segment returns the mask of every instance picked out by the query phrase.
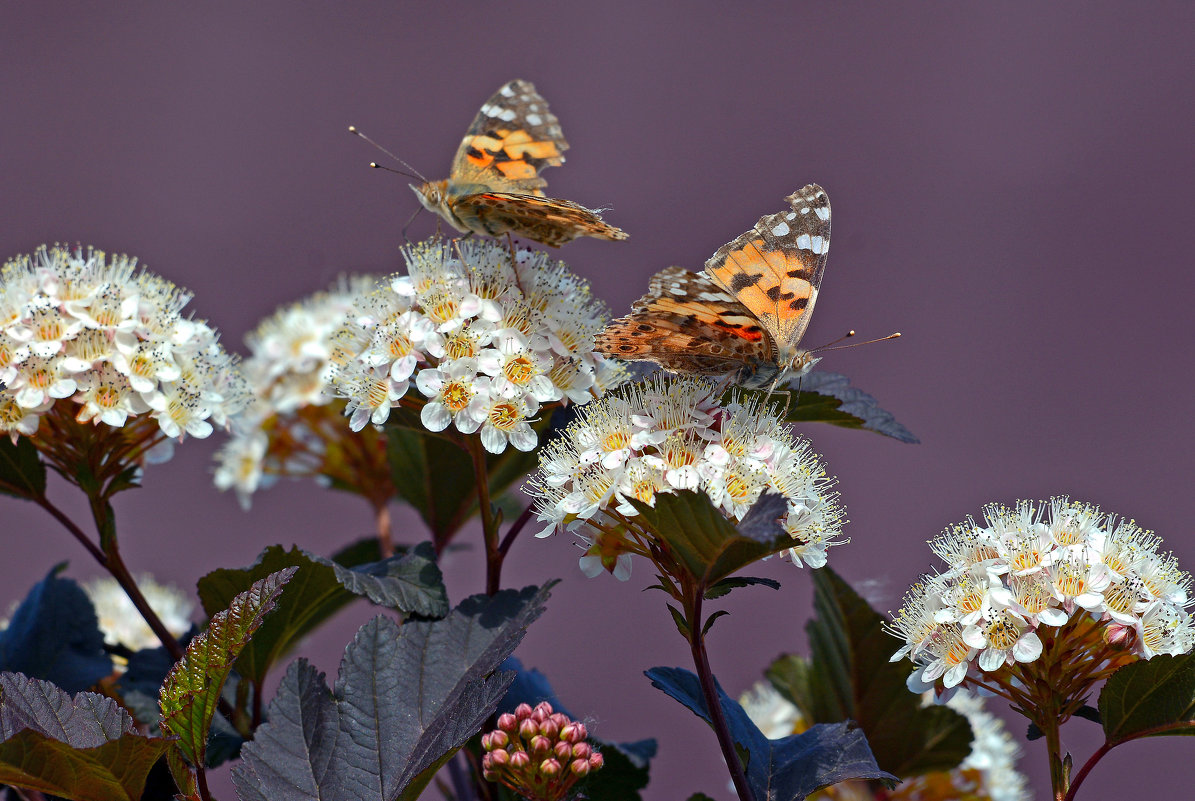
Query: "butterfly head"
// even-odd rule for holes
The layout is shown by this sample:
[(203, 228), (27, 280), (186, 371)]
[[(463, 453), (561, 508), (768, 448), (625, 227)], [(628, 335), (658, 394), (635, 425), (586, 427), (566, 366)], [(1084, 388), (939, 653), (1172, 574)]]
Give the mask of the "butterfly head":
[(410, 187), (415, 193), (423, 207), (432, 212), (447, 218), (451, 218), (445, 203), (447, 195), (447, 180), (439, 181), (426, 181), (417, 186), (411, 183)]
[(782, 374), (785, 379), (798, 378), (810, 372), (814, 365), (820, 361), (820, 357), (815, 357), (811, 351), (795, 348), (782, 350), (778, 362), (782, 369)]

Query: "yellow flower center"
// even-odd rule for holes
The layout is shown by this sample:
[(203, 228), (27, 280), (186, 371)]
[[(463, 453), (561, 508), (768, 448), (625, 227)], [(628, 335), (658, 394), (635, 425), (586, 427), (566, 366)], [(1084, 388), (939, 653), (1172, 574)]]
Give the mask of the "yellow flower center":
[(735, 501), (740, 503), (745, 501), (749, 496), (753, 485), (740, 476), (732, 473), (728, 477), (726, 482), (727, 492)]
[(508, 401), (503, 401), (494, 405), (490, 410), (488, 418), (490, 423), (499, 430), (509, 432), (521, 421), (521, 408)]
[(376, 409), (389, 402), (389, 394), (390, 386), (388, 378), (381, 378), (371, 381), (366, 394), (368, 405)]
[(478, 349), (478, 339), (468, 331), (468, 327), (463, 327), (448, 338), (446, 345), (446, 353), (449, 359), (459, 359), (476, 357)]
[(389, 352), (391, 357), (397, 360), (405, 357), (409, 355), (413, 348), (413, 344), (409, 338), (404, 334), (400, 332), (396, 332), (389, 340)]
[(534, 362), (525, 355), (520, 355), (507, 361), (503, 369), (505, 376), (513, 383), (517, 385), (525, 384), (528, 381), (536, 374), (536, 366)]
[(603, 449), (607, 452), (614, 452), (628, 447), (630, 442), (630, 437), (627, 432), (620, 430), (616, 430), (607, 434), (602, 443)]
[(447, 408), (456, 413), (466, 408), (474, 395), (471, 385), (467, 382), (458, 380), (449, 382), (442, 387), (442, 401)]

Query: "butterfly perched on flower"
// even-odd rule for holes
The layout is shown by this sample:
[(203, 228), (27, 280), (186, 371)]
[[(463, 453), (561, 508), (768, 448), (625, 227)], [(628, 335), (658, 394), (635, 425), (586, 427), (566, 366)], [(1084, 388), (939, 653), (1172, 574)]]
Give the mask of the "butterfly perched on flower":
[(671, 371), (729, 378), (745, 388), (758, 389), (776, 385), (784, 376), (805, 372), (816, 360), (798, 345), (808, 325), (822, 279), (828, 253), (830, 233), (830, 205), (824, 189), (811, 183), (786, 198), (790, 208), (761, 218), (752, 229), (717, 250), (699, 274), (674, 266), (653, 276), (648, 293), (634, 304), (630, 315), (613, 320), (596, 338), (596, 350), (619, 359), (652, 361)]
[(542, 190), (548, 183), (538, 174), (546, 167), (560, 165), (564, 160), (563, 151), (569, 147), (556, 118), (530, 81), (514, 80), (502, 86), (483, 105), (467, 131), (455, 155), (448, 179), (411, 185), (422, 205), (459, 231), (496, 236), (509, 233), (555, 247), (584, 235), (609, 240), (627, 239), (627, 233), (602, 221), (599, 213), (571, 201), (546, 197)]

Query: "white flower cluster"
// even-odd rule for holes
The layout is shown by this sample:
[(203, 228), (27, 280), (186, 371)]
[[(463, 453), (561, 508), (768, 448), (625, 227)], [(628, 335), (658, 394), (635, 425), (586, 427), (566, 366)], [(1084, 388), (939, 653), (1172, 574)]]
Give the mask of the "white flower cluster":
[[(723, 406), (713, 382), (704, 379), (657, 374), (643, 383), (627, 385), (579, 409), (577, 418), (541, 451), (539, 468), (524, 489), (536, 498), (537, 519), (549, 523), (538, 537), (566, 527), (592, 544), (582, 525), (590, 521), (599, 528), (637, 514), (629, 498), (653, 505), (656, 494), (688, 490), (704, 492), (728, 519), (738, 522), (765, 491), (776, 492), (788, 499), (788, 511), (782, 523), (798, 544), (784, 553), (796, 564), (821, 567), (844, 524), (843, 510), (819, 456), (780, 419), (775, 410), (747, 396)], [(605, 567), (598, 553), (582, 557), (582, 570), (595, 576)], [(629, 576), (629, 555), (622, 553), (615, 577)]]
[[(995, 801), (1028, 801), (1031, 797), (1026, 777), (1016, 769), (1021, 750), (1000, 719), (988, 712), (980, 696), (964, 691), (953, 694), (945, 704), (967, 718), (973, 734), (971, 751), (959, 766), (948, 773), (924, 775), (907, 780), (890, 791), (883, 791), (883, 798), (915, 798), (921, 801), (953, 801), (962, 797)], [(780, 739), (806, 730), (809, 726), (800, 709), (781, 695), (769, 682), (758, 682), (741, 696), (739, 702), (748, 716), (768, 739)], [(852, 782), (826, 788), (810, 798), (843, 799), (877, 798), (877, 794), (865, 782)], [(978, 774), (979, 787), (968, 773)], [(931, 695), (926, 693), (924, 703), (933, 703)]]
[(7, 261), (0, 277), (0, 433), (34, 436), (41, 420), (57, 400), (70, 399), (78, 408), (73, 410), (76, 420), (122, 428), (131, 417), (146, 415), (156, 420), (161, 432), (170, 438), (207, 437), (215, 424), (222, 426), (248, 401), (248, 389), (237, 368), (237, 361), (219, 345), (217, 332), (203, 322), (181, 315), (190, 294), (150, 272), (136, 270), (136, 260), (122, 254), (106, 261), (104, 252), (92, 249), (72, 251), (58, 245)]
[[(133, 651), (159, 647), (161, 643), (140, 614), (125, 591), (113, 577), (101, 577), (81, 585), (93, 604), (106, 644), (121, 645)], [(192, 624), (191, 617), (195, 607), (194, 601), (177, 588), (159, 583), (150, 576), (144, 575), (137, 578), (137, 586), (168, 631), (177, 638), (187, 633)]]
[(421, 406), (420, 417), (427, 430), (438, 432), (452, 426), (465, 435), (480, 431), (481, 444), (491, 453), (503, 453), (508, 443), (523, 451), (534, 450), (538, 439), (530, 424), (545, 403), (584, 403), (623, 379), (625, 369), (593, 351), (593, 338), (609, 318), (606, 308), (592, 297), (588, 283), (542, 252), (522, 250), (513, 255), (505, 246), (490, 241), (432, 239), (403, 249), (408, 271), (358, 299), (348, 323), (337, 337), (343, 353), (333, 383), (339, 395), (346, 397), (353, 430), (384, 423), (404, 398), (413, 406)]
[(909, 686), (925, 686), (941, 679), (947, 688), (960, 684), (970, 670), (995, 671), (1007, 664), (1033, 662), (1044, 647), (1037, 633), (1041, 626), (1060, 627), (1083, 616), (1105, 628), (1104, 639), (1123, 643), (1139, 657), (1185, 653), (1195, 644), (1195, 627), (1188, 612), (1190, 576), (1179, 568), (1173, 554), (1159, 552), (1160, 538), (1129, 521), (1100, 512), (1097, 507), (1058, 497), (1045, 504), (1021, 501), (1013, 508), (995, 504), (986, 507), (984, 525), (972, 519), (948, 529), (931, 543), (932, 550), (949, 565), (944, 573), (924, 578), (907, 593), (891, 627), (894, 634), (907, 642), (892, 659), (910, 656), (920, 667)]
[(356, 298), (369, 291), (378, 282), (375, 277), (346, 277), (326, 291), (318, 292), (301, 301), (280, 308), (245, 337), (250, 354), (241, 367), (252, 389), (253, 402), (232, 421), (233, 436), (218, 454), (214, 482), (220, 490), (235, 489), (242, 505), (247, 508), (251, 494), (273, 482), (280, 475), (305, 476), (319, 472), (327, 448), (324, 429), (328, 421), (347, 429), (339, 412), (329, 421), (327, 415), (299, 414), (300, 410), (329, 405), (336, 399), (330, 383), (335, 346), (333, 334), (340, 329)]

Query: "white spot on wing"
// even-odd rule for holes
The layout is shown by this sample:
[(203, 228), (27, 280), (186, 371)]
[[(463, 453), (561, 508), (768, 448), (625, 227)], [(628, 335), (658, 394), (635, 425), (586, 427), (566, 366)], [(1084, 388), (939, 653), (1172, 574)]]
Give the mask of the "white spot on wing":
[(786, 219), (791, 221), (791, 220), (795, 219), (796, 215), (796, 212), (788, 212), (790, 213), (786, 214)]
[(532, 113), (526, 116), (526, 120), (530, 125), (537, 126), (541, 124), (542, 118), (537, 114)]
[(507, 97), (513, 96), (515, 92), (512, 85), (508, 84), (501, 87), (500, 94)]
[(801, 234), (796, 240), (797, 249), (812, 250), (811, 240), (809, 234)]
[(800, 213), (803, 215), (807, 214), (810, 212), (810, 208), (806, 206), (800, 209)]
[(814, 236), (810, 241), (810, 250), (816, 254), (822, 254), (828, 252), (828, 240), (827, 240), (820, 236)]
[(829, 219), (830, 215), (830, 211), (829, 207), (823, 206), (816, 209), (816, 213), (819, 218), (824, 221)]
[(500, 113), (496, 115), (500, 119), (507, 122), (512, 121), (516, 118), (517, 114), (514, 109), (506, 109), (500, 111)]
[(771, 233), (775, 236), (780, 237), (787, 235), (789, 233), (790, 229), (786, 222), (781, 221), (771, 229)]

